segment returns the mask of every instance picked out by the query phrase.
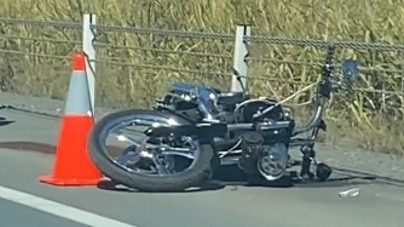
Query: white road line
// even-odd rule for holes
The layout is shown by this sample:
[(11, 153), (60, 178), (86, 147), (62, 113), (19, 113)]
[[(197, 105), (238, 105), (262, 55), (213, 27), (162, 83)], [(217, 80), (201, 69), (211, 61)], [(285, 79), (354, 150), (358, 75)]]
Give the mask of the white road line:
[(53, 201), (49, 200), (39, 197), (23, 192), (12, 189), (6, 187), (0, 186), (0, 198), (20, 204), (48, 213), (83, 224), (90, 226), (101, 227), (138, 227), (133, 225), (132, 225), (108, 218), (92, 213), (76, 208), (72, 207)]

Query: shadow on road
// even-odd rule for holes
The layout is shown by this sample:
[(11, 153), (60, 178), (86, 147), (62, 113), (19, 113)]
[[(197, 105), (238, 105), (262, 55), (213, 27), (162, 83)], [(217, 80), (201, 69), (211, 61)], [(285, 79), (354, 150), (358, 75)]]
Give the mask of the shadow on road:
[[(304, 182), (288, 178), (284, 178), (278, 181), (273, 183), (258, 181), (248, 182), (244, 173), (235, 166), (223, 166), (214, 175), (213, 179), (196, 188), (185, 191), (185, 193), (190, 192), (196, 192), (218, 190), (223, 189), (227, 187), (234, 188), (238, 186), (249, 187), (260, 187), (283, 188), (308, 188), (331, 187), (337, 187), (372, 184), (388, 184), (400, 187), (404, 187), (404, 181), (402, 180), (376, 175), (362, 171), (333, 167), (333, 173), (329, 180), (322, 182), (312, 181)], [(34, 151), (51, 155), (56, 153), (56, 147), (52, 145), (41, 143), (18, 141), (13, 142), (0, 142), (0, 148), (22, 151), (25, 152)], [(126, 188), (109, 181), (105, 181), (99, 183), (98, 188), (108, 190), (131, 192), (136, 192), (138, 191)], [(117, 150), (113, 152), (117, 154)]]
[(37, 152), (48, 154), (54, 154), (56, 150), (56, 147), (52, 145), (42, 143), (30, 142), (16, 141), (14, 142), (0, 142), (0, 148), (28, 152), (32, 151)]
[(7, 120), (6, 118), (2, 117), (0, 117), (0, 128), (2, 126), (6, 126), (10, 124), (15, 123), (15, 121), (11, 120)]
[[(351, 174), (344, 176), (340, 174), (335, 174), (328, 180), (323, 182), (313, 181), (302, 182), (302, 181), (292, 179), (287, 177), (283, 178), (276, 182), (255, 181), (251, 182), (247, 181), (245, 174), (235, 166), (225, 166), (220, 168), (214, 176), (212, 180), (205, 182), (203, 185), (184, 191), (171, 192), (174, 193), (187, 193), (220, 190), (227, 187), (231, 190), (235, 190), (239, 187), (249, 187), (280, 188), (309, 188), (332, 187), (337, 187), (372, 184), (375, 184), (376, 177), (363, 176)], [(146, 193), (128, 188), (111, 181), (107, 180), (102, 182), (98, 186), (99, 189), (135, 193)]]

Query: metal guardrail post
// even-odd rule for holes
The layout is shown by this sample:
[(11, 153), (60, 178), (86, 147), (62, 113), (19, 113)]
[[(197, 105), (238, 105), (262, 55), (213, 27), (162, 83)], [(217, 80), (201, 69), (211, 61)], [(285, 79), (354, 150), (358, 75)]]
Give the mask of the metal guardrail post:
[(82, 42), (82, 49), (87, 57), (86, 66), (86, 70), (88, 81), (88, 89), (90, 93), (91, 108), (94, 115), (95, 101), (95, 74), (96, 64), (95, 66), (96, 53), (94, 45), (95, 37), (95, 30), (94, 26), (96, 25), (96, 15), (91, 13), (87, 13), (89, 14), (84, 14), (83, 19)]
[(236, 30), (234, 50), (233, 69), (233, 73), (231, 85), (231, 92), (239, 92), (243, 91), (243, 88), (247, 90), (247, 81), (248, 65), (246, 59), (249, 53), (249, 48), (250, 42), (247, 40), (245, 40), (245, 37), (250, 37), (251, 33), (251, 26), (247, 25), (238, 25)]

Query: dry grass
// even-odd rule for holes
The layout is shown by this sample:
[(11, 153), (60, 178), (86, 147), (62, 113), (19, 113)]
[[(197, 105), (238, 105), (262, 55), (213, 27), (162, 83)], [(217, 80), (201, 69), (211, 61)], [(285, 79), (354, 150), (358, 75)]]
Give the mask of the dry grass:
[[(149, 1), (134, 0), (130, 1), (116, 0), (83, 1), (63, 0), (44, 1), (21, 0), (2, 0), (0, 4), (0, 16), (5, 17), (14, 17), (32, 19), (80, 22), (84, 12), (94, 12), (98, 17), (98, 24), (124, 26), (147, 27), (228, 33), (232, 34), (237, 23), (248, 23), (253, 25), (253, 35), (269, 35), (327, 40), (350, 40), (364, 42), (404, 43), (404, 0), (310, 0), (306, 1), (292, 0), (171, 0)], [(97, 58), (102, 60), (97, 65), (97, 102), (104, 105), (126, 107), (133, 106), (148, 107), (155, 98), (163, 94), (173, 80), (185, 80), (214, 85), (227, 89), (230, 79), (227, 75), (209, 75), (173, 70), (169, 68), (216, 72), (222, 74), (231, 74), (233, 41), (201, 39), (167, 38), (156, 36), (100, 31), (96, 41), (116, 45), (108, 47), (98, 47)], [(4, 24), (0, 26), (2, 49), (32, 53), (32, 55), (3, 53), (0, 62), (0, 86), (2, 90), (63, 99), (67, 88), (69, 77), (69, 55), (80, 47), (79, 41), (81, 37), (80, 31), (59, 28)], [(369, 149), (386, 152), (402, 153), (404, 149), (403, 120), (403, 97), (393, 93), (384, 96), (380, 93), (353, 91), (350, 95), (337, 94), (327, 115), (330, 125), (330, 130), (325, 139), (330, 142), (341, 143), (351, 143)], [(314, 48), (263, 44), (253, 44), (251, 55), (255, 59), (251, 62), (249, 74), (253, 78), (248, 87), (258, 95), (267, 95), (281, 98), (318, 79), (325, 51)], [(368, 51), (355, 51), (347, 49), (338, 49), (339, 59), (354, 55), (368, 66), (387, 69), (404, 70), (401, 53)], [(384, 89), (394, 92), (404, 92), (404, 81), (401, 73), (364, 72), (359, 88), (364, 89)], [(228, 57), (210, 56), (193, 56), (158, 51), (154, 49), (224, 55)], [(37, 38), (57, 40), (70, 40), (70, 43), (17, 39), (13, 37)], [(300, 103), (309, 100), (311, 92), (294, 99)], [(144, 65), (161, 68), (138, 67)]]

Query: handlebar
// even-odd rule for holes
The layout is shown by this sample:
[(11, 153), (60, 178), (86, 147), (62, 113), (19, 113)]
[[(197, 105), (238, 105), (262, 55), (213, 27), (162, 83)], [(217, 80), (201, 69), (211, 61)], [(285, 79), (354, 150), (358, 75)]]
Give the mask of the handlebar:
[(323, 74), (322, 79), (319, 84), (317, 88), (316, 95), (316, 108), (315, 113), (306, 125), (298, 127), (297, 126), (293, 134), (296, 135), (314, 128), (316, 127), (321, 123), (322, 117), (324, 111), (324, 107), (326, 100), (330, 98), (330, 95), (332, 90), (332, 86), (331, 79), (333, 76), (334, 67), (335, 47), (334, 45), (330, 45), (327, 50), (327, 54), (325, 63), (323, 67)]

